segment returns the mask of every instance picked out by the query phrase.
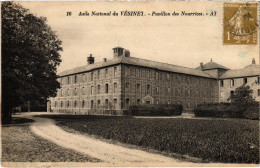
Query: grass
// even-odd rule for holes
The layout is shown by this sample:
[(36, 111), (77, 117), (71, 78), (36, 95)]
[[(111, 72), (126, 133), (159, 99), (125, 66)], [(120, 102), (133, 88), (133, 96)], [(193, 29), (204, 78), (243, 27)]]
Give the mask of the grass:
[(13, 118), (12, 123), (2, 126), (2, 152), (1, 161), (4, 162), (98, 162), (99, 160), (76, 152), (72, 150), (62, 148), (57, 145), (36, 136), (30, 131), (29, 127), (29, 123), (33, 122), (32, 120), (19, 118)]
[(58, 115), (56, 116), (48, 116), (59, 122), (57, 124), (63, 127), (76, 130), (80, 132), (98, 136), (103, 138), (110, 139), (124, 143), (152, 149), (168, 153), (175, 153), (200, 158), (204, 161), (211, 162), (234, 163), (259, 163), (259, 130), (258, 121), (238, 119), (220, 119), (216, 120), (198, 119), (138, 119), (130, 117), (88, 116), (64, 115)]

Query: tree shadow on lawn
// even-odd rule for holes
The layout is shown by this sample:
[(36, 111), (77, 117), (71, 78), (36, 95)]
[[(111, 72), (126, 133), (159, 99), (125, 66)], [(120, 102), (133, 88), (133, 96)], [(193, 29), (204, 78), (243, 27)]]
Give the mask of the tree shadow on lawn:
[(29, 124), (34, 122), (34, 120), (25, 118), (16, 117), (12, 117), (12, 118), (11, 122), (7, 123), (2, 123), (2, 127), (6, 127), (19, 126), (25, 126), (29, 125)]
[(135, 118), (131, 116), (110, 116), (88, 115), (77, 115), (63, 114), (65, 115), (61, 114), (62, 115), (58, 114), (60, 115), (37, 115), (32, 117), (46, 118), (53, 119), (56, 121), (74, 120), (92, 120), (99, 119), (97, 120), (104, 119), (108, 119), (115, 118), (122, 119), (131, 118)]

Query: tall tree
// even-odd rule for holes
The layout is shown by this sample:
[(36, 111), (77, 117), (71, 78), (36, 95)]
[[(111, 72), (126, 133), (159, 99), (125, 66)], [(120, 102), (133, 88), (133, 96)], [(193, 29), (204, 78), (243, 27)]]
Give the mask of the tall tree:
[(61, 42), (57, 37), (57, 36), (46, 23), (46, 18), (42, 17), (36, 17), (20, 5), (12, 2), (3, 2), (1, 7), (2, 21), (2, 52), (1, 50), (2, 58), (2, 120), (7, 121), (11, 119), (11, 114), (12, 108), (23, 104), (28, 101), (41, 101), (46, 99), (51, 96), (56, 96), (57, 89), (61, 87), (57, 79), (57, 67), (61, 61), (59, 52), (62, 51)]
[(232, 94), (230, 96), (228, 100), (230, 100), (231, 104), (232, 105), (241, 111), (245, 111), (248, 107), (256, 102), (252, 95), (253, 94), (253, 90), (249, 88), (251, 87), (247, 85), (243, 85), (235, 89), (235, 92)]

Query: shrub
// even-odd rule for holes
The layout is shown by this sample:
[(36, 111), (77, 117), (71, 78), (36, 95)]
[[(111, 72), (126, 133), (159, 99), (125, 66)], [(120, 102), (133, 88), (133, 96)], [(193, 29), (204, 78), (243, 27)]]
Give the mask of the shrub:
[(244, 118), (256, 120), (256, 119), (260, 119), (260, 113), (259, 115), (260, 111), (260, 108), (258, 103), (253, 103), (255, 104), (250, 105), (248, 109), (244, 111), (243, 116)]
[(129, 114), (131, 115), (142, 116), (172, 116), (181, 115), (182, 113), (183, 108), (182, 105), (168, 104), (156, 105), (151, 104), (147, 105), (136, 105), (130, 106), (129, 110)]
[(241, 106), (236, 106), (235, 104), (231, 103), (219, 103), (205, 104), (201, 104), (199, 105), (193, 110), (196, 117), (212, 117), (231, 118), (241, 118), (254, 119), (258, 119), (259, 117), (259, 105), (257, 102), (253, 102), (255, 103), (248, 104), (247, 108), (241, 108)]

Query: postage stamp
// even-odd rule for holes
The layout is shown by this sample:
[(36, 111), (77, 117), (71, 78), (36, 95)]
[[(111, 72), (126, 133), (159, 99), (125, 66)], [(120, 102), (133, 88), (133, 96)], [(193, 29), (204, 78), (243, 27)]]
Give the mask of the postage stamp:
[(238, 45), (257, 44), (258, 25), (257, 18), (257, 10), (258, 4), (254, 2), (255, 3), (246, 3), (236, 2), (234, 3), (224, 3), (224, 17), (223, 22), (224, 20), (223, 27), (223, 43), (225, 44)]

